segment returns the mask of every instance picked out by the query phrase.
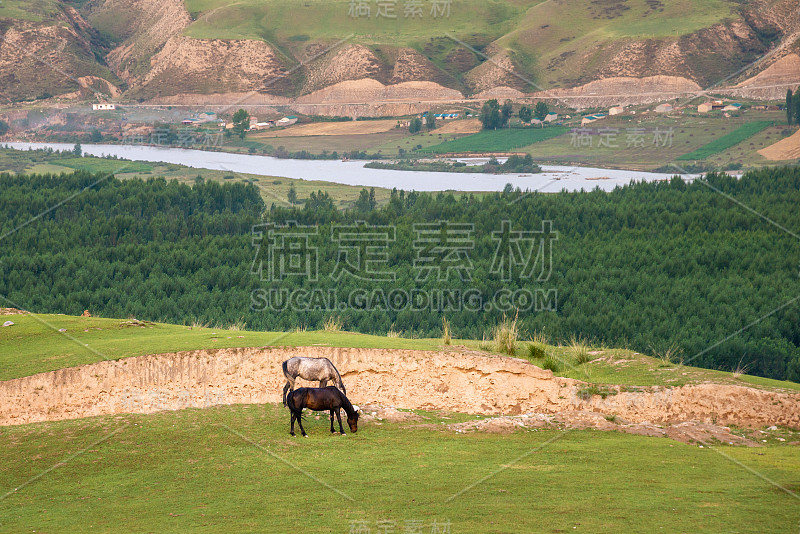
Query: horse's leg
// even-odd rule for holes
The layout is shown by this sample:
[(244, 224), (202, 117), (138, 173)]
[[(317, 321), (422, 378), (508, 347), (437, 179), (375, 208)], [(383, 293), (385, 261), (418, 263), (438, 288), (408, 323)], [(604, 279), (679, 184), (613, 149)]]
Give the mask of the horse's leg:
[(340, 430), (340, 434), (345, 435), (342, 424), (340, 412), (340, 408), (335, 410)]
[(296, 418), (297, 418), (297, 422), (302, 433), (303, 437), (307, 437), (307, 434), (302, 424), (302, 409), (300, 413)]
[(321, 381), (320, 379), (319, 387), (322, 388), (326, 387), (327, 385), (328, 380), (326, 379), (322, 379)]
[(331, 433), (334, 433), (335, 432), (334, 427), (334, 411), (332, 408), (330, 411), (330, 429)]
[(294, 437), (295, 436), (294, 427), (295, 417), (296, 417), (294, 412), (292, 410), (291, 414), (290, 433), (290, 435)]

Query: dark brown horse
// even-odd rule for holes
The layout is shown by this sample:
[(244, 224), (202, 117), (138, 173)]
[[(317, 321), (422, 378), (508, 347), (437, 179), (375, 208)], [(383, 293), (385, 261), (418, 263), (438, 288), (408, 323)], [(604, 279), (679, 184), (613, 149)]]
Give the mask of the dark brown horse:
[(344, 409), (347, 415), (347, 421), (350, 429), (353, 433), (357, 432), (358, 412), (343, 393), (333, 386), (322, 388), (299, 388), (289, 393), (286, 398), (286, 403), (291, 412), (290, 435), (295, 437), (294, 426), (295, 420), (297, 421), (303, 436), (308, 437), (302, 425), (302, 412), (304, 408), (316, 411), (330, 411), (331, 434), (335, 432), (333, 422), (335, 413), (339, 426), (341, 435), (345, 435), (340, 415), (340, 409)]

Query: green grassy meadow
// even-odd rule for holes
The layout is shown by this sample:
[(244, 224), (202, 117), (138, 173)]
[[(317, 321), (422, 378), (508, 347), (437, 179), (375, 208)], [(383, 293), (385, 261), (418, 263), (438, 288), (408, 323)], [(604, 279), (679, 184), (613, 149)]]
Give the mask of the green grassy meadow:
[(371, 3), (370, 16), (352, 16), (349, 0), (310, 0), (299, 3), (286, 0), (187, 0), (185, 5), (196, 21), (184, 32), (191, 37), (228, 39), (237, 38), (276, 40), (282, 45), (305, 42), (309, 38), (338, 40), (351, 33), (355, 34), (352, 41), (367, 44), (391, 44), (397, 46), (406, 46), (424, 42), (448, 32), (485, 35), (495, 39), (516, 27), (516, 22), (522, 18), (529, 6), (537, 4), (542, 0), (508, 2), (467, 0), (451, 6), (449, 17), (432, 17), (430, 4), (423, 3), (423, 16), (405, 17), (403, 2), (395, 4), (394, 14), (388, 11), (379, 16), (377, 4)]
[[(394, 526), (397, 532), (410, 525), (424, 526), (423, 532), (468, 532), (754, 532), (791, 532), (800, 520), (800, 508), (791, 493), (800, 492), (800, 455), (791, 432), (759, 434), (760, 448), (690, 445), (666, 439), (588, 430), (520, 430), (507, 434), (453, 432), (444, 426), (485, 416), (415, 410), (418, 420), (399, 423), (363, 418), (356, 434), (330, 435), (327, 417), (306, 416), (307, 439), (288, 436), (289, 413), (279, 404), (223, 406), (149, 414), (124, 414), (0, 428), (0, 532), (189, 532), (316, 532), (347, 533), (359, 525), (377, 533), (379, 525)], [(315, 345), (443, 350), (440, 339), (412, 339), (319, 331), (275, 333), (135, 322), (131, 320), (47, 315), (9, 315), (16, 325), (0, 329), (0, 380), (112, 358), (189, 349), (271, 345)], [(563, 345), (541, 345), (562, 365), (559, 375), (590, 374), (595, 383), (670, 383), (669, 367), (677, 367), (684, 382), (731, 382), (730, 374), (676, 365), (621, 349), (593, 348), (591, 357), (604, 359), (578, 365), (578, 353), (591, 347), (575, 342)], [(453, 340), (454, 345), (493, 352), (484, 341)], [(527, 356), (528, 342), (520, 342), (515, 354), (541, 365), (541, 360)], [(762, 387), (786, 389), (787, 384), (758, 378)]]
[(307, 418), (308, 439), (288, 436), (288, 413), (277, 405), (242, 405), (142, 415), (122, 415), (0, 428), (0, 532), (117, 532), (287, 532), (292, 531), (346, 533), (361, 520), (375, 533), (379, 521), (394, 523), (398, 532), (413, 520), (431, 532), (433, 523), (450, 526), (449, 532), (709, 532), (792, 532), (800, 518), (797, 499), (747, 470), (752, 470), (791, 491), (800, 491), (800, 458), (796, 447), (773, 441), (760, 448), (731, 447), (703, 448), (663, 439), (593, 431), (519, 431), (512, 434), (453, 433), (441, 427), (464, 416), (425, 413), (425, 424), (362, 422), (358, 434), (329, 435), (327, 418)]

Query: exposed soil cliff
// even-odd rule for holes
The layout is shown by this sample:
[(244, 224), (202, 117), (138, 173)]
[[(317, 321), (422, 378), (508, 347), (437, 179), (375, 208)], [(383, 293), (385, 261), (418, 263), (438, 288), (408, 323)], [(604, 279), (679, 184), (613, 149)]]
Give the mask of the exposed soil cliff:
[(667, 100), (683, 96), (696, 94), (702, 89), (698, 84), (686, 78), (670, 76), (654, 76), (643, 78), (617, 77), (594, 81), (578, 87), (537, 92), (530, 96), (551, 98), (561, 100), (567, 105), (578, 108), (594, 107), (598, 106), (642, 104)]
[(605, 398), (583, 395), (585, 383), (555, 376), (520, 359), (487, 356), (467, 351), (431, 352), (419, 351), (313, 347), (281, 348), (272, 347), (197, 351), (137, 357), (94, 364), (0, 382), (0, 426), (128, 412), (148, 413), (161, 410), (222, 404), (280, 402), (284, 378), (279, 364), (292, 356), (327, 357), (337, 366), (347, 387), (348, 395), (355, 404), (378, 403), (409, 409), (431, 409), (495, 415), (516, 415), (525, 413), (558, 414), (566, 412), (588, 412), (619, 417), (630, 423), (671, 423), (689, 421), (746, 426), (782, 425), (800, 428), (800, 394), (783, 393), (738, 386), (706, 384), (673, 388), (653, 387), (643, 391), (617, 391)]

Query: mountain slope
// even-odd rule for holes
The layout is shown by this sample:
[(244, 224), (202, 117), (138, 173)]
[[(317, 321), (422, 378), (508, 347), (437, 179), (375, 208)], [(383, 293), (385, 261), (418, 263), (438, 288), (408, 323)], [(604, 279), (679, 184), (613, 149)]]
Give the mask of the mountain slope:
[[(304, 96), (345, 81), (372, 79), (388, 86), (406, 82), (431, 82), (470, 96), (502, 86), (526, 93), (574, 87), (609, 78), (678, 77), (703, 88), (719, 83), (784, 44), (800, 29), (800, 19), (795, 0), (594, 0), (466, 0), (456, 3), (420, 3), (421, 10), (411, 10), (412, 3), (396, 2), (393, 11), (380, 8), (378, 3), (365, 2), (368, 11), (356, 12), (350, 0), (133, 0), (6, 0), (0, 7), (0, 91), (8, 100), (67, 94), (80, 89), (79, 77), (95, 75), (126, 91), (128, 97), (145, 98), (252, 91), (288, 97)], [(752, 78), (785, 54), (745, 71)], [(29, 56), (18, 53), (20, 48), (34, 52)], [(44, 58), (52, 68), (41, 69)]]

